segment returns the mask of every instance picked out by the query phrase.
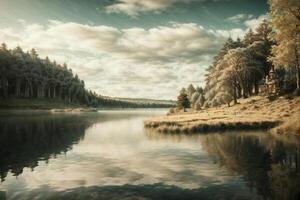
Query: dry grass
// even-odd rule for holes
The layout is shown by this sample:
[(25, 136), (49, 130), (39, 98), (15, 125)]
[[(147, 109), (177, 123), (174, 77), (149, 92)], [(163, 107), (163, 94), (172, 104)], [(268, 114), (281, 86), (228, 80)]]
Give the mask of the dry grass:
[(297, 113), (284, 122), (284, 123), (277, 127), (273, 129), (272, 128), (272, 132), (279, 134), (293, 134), (300, 135), (300, 113)]
[(237, 106), (227, 107), (226, 105), (215, 108), (211, 108), (199, 111), (190, 110), (189, 112), (183, 113), (177, 113), (166, 116), (153, 118), (145, 122), (145, 127), (154, 129), (161, 132), (170, 132), (174, 133), (185, 132), (204, 132), (215, 131), (255, 129), (268, 129), (276, 126), (289, 118), (296, 113), (300, 113), (300, 97), (289, 100), (281, 98), (271, 102), (263, 97), (256, 96), (251, 98), (241, 100)]

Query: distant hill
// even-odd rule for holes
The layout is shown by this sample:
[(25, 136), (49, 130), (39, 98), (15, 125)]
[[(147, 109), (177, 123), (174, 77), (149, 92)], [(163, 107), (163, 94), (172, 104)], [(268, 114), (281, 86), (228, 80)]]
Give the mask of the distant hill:
[(174, 106), (176, 105), (176, 101), (170, 100), (158, 100), (154, 99), (140, 98), (127, 98), (111, 97), (107, 97), (118, 101), (133, 103), (138, 104), (154, 104), (167, 105)]

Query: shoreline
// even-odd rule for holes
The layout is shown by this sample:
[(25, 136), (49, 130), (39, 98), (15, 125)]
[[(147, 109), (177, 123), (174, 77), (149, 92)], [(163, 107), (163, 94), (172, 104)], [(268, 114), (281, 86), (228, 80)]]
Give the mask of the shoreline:
[[(191, 110), (187, 112), (181, 112), (153, 118), (144, 121), (144, 127), (156, 131), (163, 133), (197, 133), (222, 132), (234, 130), (269, 130), (279, 126), (290, 120), (291, 117), (295, 116), (300, 113), (300, 97), (296, 97), (292, 99), (286, 99), (281, 97), (271, 102), (264, 97), (257, 96), (240, 100), (239, 104), (229, 107), (225, 105), (219, 107), (204, 109), (199, 111)], [(289, 131), (294, 129), (285, 129)]]
[(235, 130), (236, 131), (241, 130), (245, 131), (256, 130), (267, 130), (275, 127), (284, 122), (279, 120), (275, 120), (273, 121), (262, 121), (258, 122), (258, 121), (253, 122), (247, 121), (241, 122), (243, 121), (233, 122), (222, 122), (219, 124), (215, 124), (203, 123), (191, 126), (188, 125), (174, 124), (171, 125), (167, 123), (163, 124), (159, 124), (155, 122), (145, 122), (145, 128), (152, 129), (161, 133), (185, 133), (183, 134), (192, 133), (197, 133), (222, 132), (231, 131)]
[(77, 103), (68, 103), (64, 101), (60, 100), (49, 99), (21, 98), (11, 98), (7, 99), (0, 99), (0, 111), (21, 110), (43, 111), (62, 112), (94, 112), (100, 110), (109, 110), (114, 109), (118, 110), (120, 109), (124, 110), (129, 109), (169, 109), (170, 107), (169, 108), (163, 107), (153, 107), (149, 106), (141, 107), (137, 104), (137, 106), (118, 106), (112, 107), (114, 106), (92, 107), (88, 106)]

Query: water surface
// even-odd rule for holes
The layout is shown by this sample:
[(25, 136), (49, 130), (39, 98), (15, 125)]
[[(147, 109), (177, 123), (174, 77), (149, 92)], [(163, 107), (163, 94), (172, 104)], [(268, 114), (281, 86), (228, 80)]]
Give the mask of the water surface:
[(300, 143), (297, 138), (279, 137), (263, 132), (240, 132), (181, 135), (171, 135), (152, 132), (143, 128), (143, 120), (153, 116), (165, 114), (166, 110), (129, 110), (121, 111), (100, 111), (96, 113), (83, 113), (79, 114), (38, 112), (0, 112), (0, 199), (295, 199), (299, 199), (300, 187)]

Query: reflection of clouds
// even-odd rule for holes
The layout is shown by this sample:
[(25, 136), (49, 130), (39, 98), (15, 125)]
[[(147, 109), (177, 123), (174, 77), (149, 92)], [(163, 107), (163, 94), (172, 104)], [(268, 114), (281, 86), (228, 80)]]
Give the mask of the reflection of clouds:
[[(176, 143), (169, 140), (148, 140), (147, 136), (143, 134), (142, 117), (139, 118), (130, 118), (98, 123), (86, 130), (85, 139), (64, 155), (57, 156), (56, 159), (51, 159), (48, 165), (42, 162), (36, 167), (34, 172), (30, 172), (26, 169), (23, 174), (18, 177), (18, 182), (31, 189), (40, 187), (45, 184), (56, 190), (63, 190), (83, 186), (101, 185), (148, 184), (163, 183), (176, 186), (183, 188), (195, 188), (217, 184), (224, 184), (235, 179), (230, 176), (223, 170), (213, 163), (206, 153), (202, 151), (200, 142), (186, 138)], [(3, 184), (9, 187), (14, 184), (19, 184), (10, 178)]]
[[(41, 194), (68, 197), (69, 200), (72, 195), (82, 195), (88, 199), (86, 195), (92, 194), (96, 197), (101, 197), (121, 199), (126, 195), (134, 195), (158, 199), (167, 199), (165, 195), (178, 194), (183, 196), (174, 195), (180, 199), (186, 198), (190, 199), (204, 197), (204, 199), (249, 199), (260, 199), (255, 194), (261, 185), (256, 185), (256, 183), (261, 182), (260, 175), (262, 165), (258, 165), (260, 157), (255, 150), (260, 144), (272, 152), (276, 152), (275, 145), (282, 150), (282, 146), (277, 146), (279, 141), (284, 142), (285, 148), (298, 150), (299, 143), (295, 143), (295, 138), (278, 137), (262, 132), (233, 132), (221, 134), (186, 135), (164, 134), (143, 130), (142, 119), (156, 114), (141, 114), (145, 111), (111, 111), (104, 118), (106, 111), (101, 111), (100, 115), (104, 115), (101, 121), (86, 129), (85, 139), (64, 155), (60, 154), (54, 159), (50, 159), (48, 165), (43, 161), (39, 161), (39, 166), (32, 172), (26, 167), (23, 174), (19, 176), (17, 180), (9, 175), (6, 181), (0, 185), (1, 190), (7, 190), (8, 197), (30, 199)], [(252, 194), (249, 188), (240, 177), (234, 176), (224, 168), (219, 167), (207, 154), (203, 149), (209, 143), (212, 150), (222, 148), (227, 141), (229, 153), (220, 152), (229, 159), (231, 155), (246, 159), (247, 163), (239, 164), (243, 172), (254, 169), (255, 173), (246, 173), (255, 180), (255, 189)], [(236, 136), (242, 143), (238, 142), (238, 148), (231, 143)], [(273, 176), (281, 180), (276, 171), (272, 170)], [(248, 138), (252, 138), (254, 142), (249, 142)], [(253, 146), (252, 150), (246, 147)], [(251, 151), (254, 156), (249, 155)], [(244, 177), (247, 182), (250, 180)], [(113, 195), (108, 197), (106, 194)]]

